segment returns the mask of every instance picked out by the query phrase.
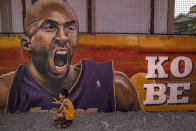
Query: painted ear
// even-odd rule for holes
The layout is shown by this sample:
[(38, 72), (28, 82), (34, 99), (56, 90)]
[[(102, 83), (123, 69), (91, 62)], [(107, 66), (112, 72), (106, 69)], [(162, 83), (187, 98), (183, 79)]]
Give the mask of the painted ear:
[(23, 34), (21, 38), (21, 43), (23, 50), (27, 51), (31, 51), (32, 50), (31, 39), (31, 38), (24, 34)]

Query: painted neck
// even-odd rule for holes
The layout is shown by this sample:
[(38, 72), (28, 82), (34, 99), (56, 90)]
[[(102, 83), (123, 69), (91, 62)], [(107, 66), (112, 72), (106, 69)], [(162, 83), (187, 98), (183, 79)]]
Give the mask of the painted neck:
[(58, 97), (58, 95), (59, 91), (65, 88), (67, 88), (69, 90), (72, 86), (75, 78), (74, 73), (75, 75), (74, 71), (70, 65), (70, 67), (69, 71), (67, 73), (64, 78), (58, 79), (53, 79), (45, 77), (39, 72), (31, 61), (27, 64), (28, 71), (40, 86), (51, 95), (54, 97)]

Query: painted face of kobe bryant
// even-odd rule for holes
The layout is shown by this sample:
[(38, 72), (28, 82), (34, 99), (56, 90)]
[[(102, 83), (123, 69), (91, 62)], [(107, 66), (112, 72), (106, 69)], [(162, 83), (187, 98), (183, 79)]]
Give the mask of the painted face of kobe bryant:
[(40, 0), (33, 5), (27, 13), (25, 19), (25, 30), (26, 38), (29, 38), (29, 42), (26, 42), (26, 44), (22, 44), (24, 49), (30, 52), (31, 60), (32, 63), (35, 67), (43, 76), (53, 78), (61, 78), (68, 72), (72, 57), (74, 54), (77, 47), (78, 39), (78, 22), (76, 16), (73, 11), (68, 5), (61, 1), (57, 0)]

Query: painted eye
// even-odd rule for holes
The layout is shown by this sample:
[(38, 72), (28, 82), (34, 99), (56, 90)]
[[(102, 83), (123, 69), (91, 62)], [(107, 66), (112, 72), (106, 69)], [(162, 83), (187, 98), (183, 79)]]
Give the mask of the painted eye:
[(75, 27), (73, 26), (69, 26), (65, 28), (65, 31), (70, 31), (71, 32), (75, 30)]
[(55, 27), (51, 25), (48, 25), (44, 27), (44, 30), (47, 31), (54, 31), (56, 28)]

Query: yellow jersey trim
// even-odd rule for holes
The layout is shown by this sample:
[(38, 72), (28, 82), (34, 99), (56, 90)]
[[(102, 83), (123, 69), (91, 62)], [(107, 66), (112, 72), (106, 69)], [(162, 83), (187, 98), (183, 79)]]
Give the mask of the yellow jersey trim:
[[(15, 71), (13, 78), (10, 79), (12, 79), (10, 84), (9, 87), (7, 98), (6, 102), (6, 106), (4, 110), (4, 112), (7, 112), (8, 103), (10, 94), (10, 92), (12, 85), (13, 81), (15, 77), (16, 72)], [(17, 68), (17, 70), (18, 70), (18, 69)]]
[(80, 79), (82, 72), (83, 67), (82, 66), (82, 60), (81, 63), (81, 67), (79, 75), (75, 83), (74, 84), (68, 92), (68, 94), (73, 90), (75, 86), (78, 82)]
[(115, 112), (116, 110), (116, 98), (115, 85), (115, 81), (114, 83), (115, 76), (113, 75), (115, 75), (114, 71), (115, 71), (114, 67), (114, 63), (112, 59), (112, 63), (113, 77), (113, 90), (114, 96), (114, 100)]

